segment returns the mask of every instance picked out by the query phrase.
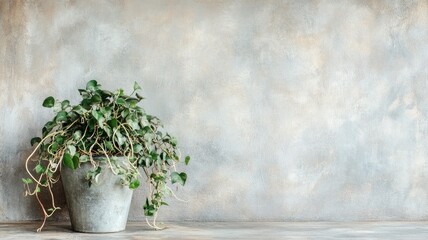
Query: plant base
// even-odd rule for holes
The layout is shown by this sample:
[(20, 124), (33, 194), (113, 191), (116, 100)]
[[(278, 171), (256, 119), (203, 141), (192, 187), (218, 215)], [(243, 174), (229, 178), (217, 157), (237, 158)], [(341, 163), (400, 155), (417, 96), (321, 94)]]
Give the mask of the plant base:
[(102, 166), (102, 171), (98, 179), (98, 183), (94, 183), (89, 187), (88, 182), (85, 178), (88, 171), (92, 169), (92, 165), (88, 163), (83, 163), (80, 168), (74, 170), (64, 167), (61, 171), (61, 176), (66, 197), (72, 227), (73, 231), (89, 233), (104, 233), (117, 232), (125, 230), (131, 201), (133, 192), (129, 187), (119, 184), (119, 178), (110, 171), (106, 165)]

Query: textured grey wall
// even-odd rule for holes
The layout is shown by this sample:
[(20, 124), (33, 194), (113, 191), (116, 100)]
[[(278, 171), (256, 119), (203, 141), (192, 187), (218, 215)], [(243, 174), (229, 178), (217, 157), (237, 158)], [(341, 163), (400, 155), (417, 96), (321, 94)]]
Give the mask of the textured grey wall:
[[(10, 1), (0, 0), (0, 222), (40, 218), (35, 200), (24, 197), (20, 179), (23, 175), (23, 162), (30, 151), (29, 140), (53, 114), (40, 106), (43, 99), (49, 95), (78, 100), (77, 89), (90, 79), (97, 79), (107, 88), (132, 87), (132, 81), (140, 81), (147, 99), (144, 104), (147, 111), (160, 117), (170, 132), (178, 137), (183, 151), (192, 156), (187, 187), (178, 191), (179, 196), (189, 200), (189, 204), (173, 201), (159, 213), (162, 220), (362, 220), (428, 219), (428, 97), (428, 1), (154, 1)], [(134, 198), (130, 219), (141, 220), (143, 191), (139, 191)], [(66, 210), (55, 217), (62, 219), (66, 217)]]

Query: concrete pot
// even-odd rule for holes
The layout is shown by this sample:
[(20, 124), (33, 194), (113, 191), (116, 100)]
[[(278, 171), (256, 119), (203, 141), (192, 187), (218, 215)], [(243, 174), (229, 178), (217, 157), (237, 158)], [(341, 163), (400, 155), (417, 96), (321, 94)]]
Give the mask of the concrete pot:
[(90, 163), (82, 163), (79, 168), (75, 170), (65, 167), (61, 169), (61, 176), (69, 212), (72, 228), (76, 232), (99, 233), (116, 232), (125, 230), (133, 191), (126, 186), (122, 186), (119, 182), (119, 177), (113, 174), (106, 163), (101, 164), (102, 171), (98, 179), (98, 183), (94, 183), (89, 187), (88, 182), (85, 178), (88, 171), (94, 169)]

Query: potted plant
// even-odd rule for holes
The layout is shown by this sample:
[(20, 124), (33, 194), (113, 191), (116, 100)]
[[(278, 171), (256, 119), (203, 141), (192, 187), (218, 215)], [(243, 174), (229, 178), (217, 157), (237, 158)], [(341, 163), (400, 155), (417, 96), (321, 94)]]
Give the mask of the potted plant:
[[(132, 192), (141, 185), (150, 191), (144, 203), (144, 215), (154, 217), (153, 223), (149, 226), (159, 229), (155, 222), (158, 209), (165, 204), (164, 197), (170, 195), (175, 196), (168, 183), (185, 185), (187, 177), (186, 173), (177, 171), (175, 166), (183, 160), (187, 166), (191, 157), (182, 158), (175, 138), (162, 130), (162, 124), (158, 118), (148, 114), (138, 105), (143, 98), (138, 92), (141, 88), (134, 82), (133, 92), (127, 96), (121, 88), (113, 92), (105, 90), (94, 80), (90, 80), (84, 89), (78, 89), (82, 99), (78, 105), (71, 105), (69, 100), (58, 101), (51, 97), (44, 99), (43, 106), (54, 110), (55, 117), (44, 125), (41, 137), (31, 138), (31, 144), (37, 146), (27, 159), (25, 165), (29, 178), (23, 178), (26, 194), (35, 196), (44, 215), (44, 219), (39, 231), (44, 227), (47, 218), (53, 215), (59, 208), (55, 202), (55, 195), (51, 188), (61, 177), (73, 230), (83, 232), (112, 232), (125, 230)], [(48, 194), (51, 201), (47, 204), (43, 203), (39, 197), (40, 194)], [(38, 159), (31, 158), (38, 151)], [(34, 168), (29, 166), (34, 162)]]

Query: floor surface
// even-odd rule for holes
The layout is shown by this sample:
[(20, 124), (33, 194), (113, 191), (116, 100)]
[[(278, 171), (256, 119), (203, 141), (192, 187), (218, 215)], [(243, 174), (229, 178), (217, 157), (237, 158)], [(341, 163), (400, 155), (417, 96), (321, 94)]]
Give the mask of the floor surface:
[(38, 226), (39, 222), (29, 222), (27, 223), (0, 223), (0, 239), (26, 239), (30, 240), (43, 239), (73, 239), (77, 240), (84, 239), (170, 239), (196, 239), (200, 240), (207, 239), (424, 239), (428, 239), (428, 222), (371, 222), (347, 223), (325, 222), (197, 222), (167, 223), (167, 228), (159, 231), (149, 229), (145, 223), (135, 222), (129, 222), (126, 230), (118, 233), (102, 234), (94, 234), (76, 233), (72, 231), (69, 223), (57, 223), (49, 222), (41, 233), (36, 233), (35, 230)]

